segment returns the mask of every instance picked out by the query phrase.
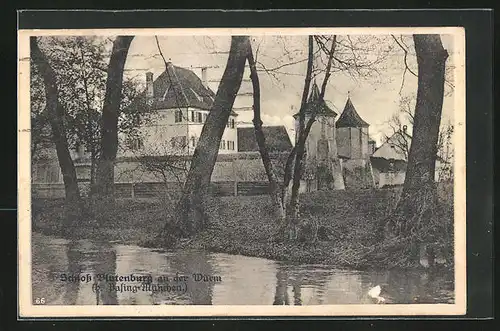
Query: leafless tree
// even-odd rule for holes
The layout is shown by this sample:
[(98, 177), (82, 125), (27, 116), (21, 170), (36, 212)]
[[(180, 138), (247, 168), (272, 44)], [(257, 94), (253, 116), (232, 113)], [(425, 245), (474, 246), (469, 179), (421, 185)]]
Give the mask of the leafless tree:
[(438, 154), (438, 160), (442, 163), (438, 171), (438, 181), (449, 181), (453, 180), (454, 174), (453, 168), (454, 150), (453, 146), (454, 130), (454, 125), (450, 123), (445, 124), (447, 125), (442, 126), (440, 130), (439, 135), (437, 146)]
[[(330, 69), (331, 73), (344, 75), (356, 81), (363, 79), (380, 77), (380, 72), (384, 69), (387, 57), (393, 53), (393, 46), (386, 42), (387, 36), (357, 36), (337, 35), (336, 40), (336, 51)], [(297, 38), (285, 36), (272, 36), (255, 42), (255, 44), (270, 43), (278, 47), (273, 47), (277, 53), (269, 54), (256, 49), (255, 54), (257, 72), (265, 73), (275, 85), (279, 86), (284, 76), (296, 76), (305, 77), (305, 72), (301, 74), (299, 69), (308, 62), (307, 42), (304, 44), (297, 42)], [(313, 64), (312, 79), (324, 75), (329, 58), (328, 53), (331, 36), (325, 35), (319, 35), (314, 38), (317, 46), (313, 52)]]
[[(401, 94), (405, 83), (405, 79), (407, 72), (415, 77), (418, 77), (417, 68), (417, 54), (415, 48), (414, 39), (412, 35), (390, 35), (395, 43), (397, 49), (402, 50), (404, 55), (403, 60), (403, 71), (400, 90), (399, 94)], [(454, 78), (453, 74), (454, 72), (454, 68), (453, 64), (448, 63), (445, 67), (445, 72), (444, 76), (445, 84), (444, 95), (446, 96), (450, 95), (453, 91), (455, 86), (453, 82)]]
[(65, 217), (66, 227), (62, 228), (71, 233), (70, 227), (77, 222), (83, 211), (83, 207), (74, 164), (69, 151), (64, 121), (65, 111), (58, 99), (58, 90), (55, 73), (44, 55), (38, 46), (37, 37), (30, 37), (31, 59), (38, 69), (43, 78), (45, 89), (46, 111), (52, 134), (52, 139), (55, 145), (60, 168), (62, 172), (65, 189)]
[(384, 140), (390, 143), (397, 153), (403, 156), (407, 161), (410, 148), (411, 140), (410, 130), (413, 126), (414, 118), (413, 112), (414, 108), (414, 102), (417, 96), (402, 96), (400, 99), (399, 110), (390, 117), (387, 123), (390, 129), (390, 134), (384, 134)]
[[(97, 164), (101, 150), (101, 127), (102, 109), (106, 86), (107, 74), (106, 66), (109, 60), (109, 53), (106, 49), (108, 44), (107, 39), (94, 36), (58, 36), (41, 38), (42, 46), (48, 60), (56, 74), (60, 102), (66, 110), (65, 118), (69, 148), (84, 153), (77, 156), (90, 161), (90, 195), (95, 187)], [(123, 83), (118, 122), (118, 130), (123, 136), (132, 137), (137, 133), (139, 125), (147, 118), (146, 107), (134, 107), (133, 111), (127, 108), (130, 103), (138, 94), (138, 85), (136, 81), (131, 79), (125, 79)], [(43, 136), (44, 113), (39, 111), (44, 105), (44, 97), (40, 97), (38, 80), (40, 75), (36, 74), (31, 76), (32, 108), (33, 130), (35, 139), (31, 147), (38, 147)]]
[[(299, 220), (299, 189), (304, 167), (305, 142), (315, 120), (316, 112), (312, 111), (311, 116), (306, 120), (306, 106), (310, 88), (313, 70), (314, 44), (315, 36), (308, 36), (308, 46), (309, 54), (307, 64), (307, 69), (301, 104), (299, 112), (299, 130), (297, 143), (290, 153), (286, 162), (284, 172), (284, 180), (281, 189), (274, 169), (268, 153), (264, 134), (262, 130), (262, 122), (260, 116), (260, 86), (257, 68), (251, 45), (248, 46), (248, 53), (247, 57), (250, 66), (253, 89), (254, 107), (254, 118), (253, 122), (257, 141), (262, 160), (270, 183), (271, 195), (279, 217), (280, 232), (284, 232), (289, 239), (297, 239), (297, 228)], [(321, 90), (319, 97), (320, 102), (323, 100), (330, 74), (336, 46), (336, 36), (331, 37), (331, 45), (328, 50), (329, 58), (326, 68)], [(286, 205), (287, 199), (288, 187), (292, 180), (291, 195), (288, 205)]]
[(129, 49), (134, 36), (117, 36), (113, 43), (113, 46), (107, 70), (107, 75), (106, 88), (102, 112), (101, 154), (98, 162), (95, 191), (98, 197), (96, 200), (105, 205), (109, 208), (109, 204), (114, 204), (114, 163), (116, 158), (118, 147), (118, 122), (122, 97), (122, 91), (124, 67), (126, 62)]
[(181, 188), (187, 176), (189, 169), (189, 158), (179, 151), (184, 151), (188, 146), (182, 146), (181, 148), (174, 150), (166, 143), (161, 143), (145, 148), (143, 148), (136, 152), (135, 160), (138, 162), (140, 170), (150, 173), (161, 179), (165, 186), (161, 193), (162, 197), (166, 197), (171, 201), (177, 197), (176, 194), (170, 194), (172, 190), (169, 186), (173, 183)]
[(167, 221), (159, 239), (164, 247), (173, 244), (177, 238), (189, 237), (203, 228), (206, 224), (208, 216), (205, 209), (211, 176), (213, 171), (218, 153), (219, 145), (234, 103), (235, 98), (239, 90), (243, 76), (247, 54), (247, 48), (250, 41), (248, 36), (233, 36), (226, 67), (217, 92), (210, 112), (203, 127), (199, 140), (190, 163), (190, 168), (183, 189), (182, 195), (177, 204), (173, 216)]
[(437, 204), (437, 194), (434, 179), (438, 143), (445, 84), (445, 64), (448, 57), (448, 52), (444, 49), (439, 35), (415, 35), (413, 36), (418, 65), (418, 88), (414, 119), (414, 124), (406, 174), (402, 194), (388, 228), (391, 235), (399, 236), (400, 235), (407, 236), (419, 230), (428, 221)]
[[(412, 138), (411, 133), (414, 125), (414, 115), (416, 98), (416, 94), (401, 96), (400, 101), (399, 109), (397, 113), (393, 114), (387, 122), (387, 124), (392, 132), (388, 135), (384, 134), (384, 141), (390, 141), (391, 145), (395, 148), (397, 153), (403, 155), (407, 162)], [(449, 123), (440, 126), (439, 133), (439, 137), (437, 145), (437, 158), (440, 163), (442, 163), (443, 169), (447, 169), (446, 171), (449, 175), (449, 168), (451, 167), (453, 155), (452, 151), (453, 125)], [(443, 179), (446, 177), (444, 174), (439, 178)]]
[(48, 119), (48, 112), (46, 111), (45, 88), (43, 79), (38, 71), (36, 64), (32, 61), (30, 64), (31, 75), (30, 73), (30, 105), (31, 125), (30, 129), (31, 143), (31, 154), (32, 162), (45, 157), (46, 147), (50, 146), (52, 142), (52, 136)]

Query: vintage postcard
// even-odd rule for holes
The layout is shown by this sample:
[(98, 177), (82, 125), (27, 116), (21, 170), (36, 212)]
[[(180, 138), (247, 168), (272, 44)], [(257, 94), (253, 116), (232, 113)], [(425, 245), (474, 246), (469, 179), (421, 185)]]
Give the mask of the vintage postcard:
[(460, 27), (422, 28), (293, 28), (18, 30), (18, 151), (19, 317), (128, 317), (464, 315), (466, 311), (465, 196), (465, 31)]

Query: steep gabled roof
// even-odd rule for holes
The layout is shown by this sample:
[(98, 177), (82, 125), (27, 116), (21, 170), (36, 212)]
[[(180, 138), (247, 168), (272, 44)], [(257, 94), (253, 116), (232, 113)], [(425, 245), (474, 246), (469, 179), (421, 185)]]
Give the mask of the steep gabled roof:
[(378, 147), (374, 150), (374, 154), (378, 151), (384, 146), (388, 144), (391, 145), (395, 145), (393, 144), (400, 145), (407, 144), (408, 149), (411, 143), (412, 136), (408, 134), (405, 130), (401, 129), (395, 132), (389, 137)]
[[(210, 110), (215, 98), (215, 93), (209, 88), (204, 86), (203, 82), (195, 73), (188, 69), (179, 67), (174, 65), (169, 62), (167, 65), (167, 69), (156, 78), (153, 83), (154, 98), (149, 101), (150, 109), (154, 110), (183, 108), (190, 107), (206, 110)], [(146, 101), (146, 89), (132, 102), (131, 107), (143, 106)], [(232, 115), (237, 115), (233, 110)]]
[[(263, 126), (262, 128), (266, 140), (266, 144), (269, 152), (277, 152), (290, 151), (293, 147), (291, 143), (290, 138), (286, 130), (285, 126)], [(238, 152), (250, 152), (259, 151), (255, 135), (254, 127), (241, 127), (237, 128), (238, 142)]]
[(350, 97), (348, 97), (346, 104), (343, 111), (341, 115), (336, 123), (336, 128), (347, 127), (367, 127), (370, 125), (362, 119), (357, 112), (350, 99)]
[[(306, 104), (305, 109), (306, 114), (310, 114), (314, 112), (318, 115), (336, 117), (337, 113), (327, 106), (326, 102), (323, 100), (319, 101), (320, 91), (318, 85), (314, 81), (311, 91), (310, 95)], [(295, 118), (299, 116), (299, 112), (293, 115)]]

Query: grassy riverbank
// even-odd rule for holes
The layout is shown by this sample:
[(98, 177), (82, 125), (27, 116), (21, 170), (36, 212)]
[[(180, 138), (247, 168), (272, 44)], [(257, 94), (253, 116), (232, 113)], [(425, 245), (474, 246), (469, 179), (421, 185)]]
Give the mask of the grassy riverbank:
[[(272, 211), (269, 196), (237, 197), (227, 197), (213, 198), (213, 219), (207, 229), (190, 240), (179, 241), (178, 248), (199, 248), (214, 252), (219, 252), (306, 263), (325, 263), (354, 268), (375, 267), (367, 256), (374, 251), (384, 249), (372, 242), (377, 223), (381, 218), (385, 217), (394, 205), (397, 194), (394, 190), (372, 190), (360, 192), (316, 192), (301, 196), (301, 209), (305, 218), (316, 220), (320, 226), (327, 230), (329, 236), (313, 243), (290, 242), (277, 243), (271, 238), (277, 226), (272, 218)], [(154, 239), (163, 226), (173, 207), (173, 203), (151, 200), (118, 200), (116, 210), (111, 211), (105, 224), (98, 224), (95, 220), (89, 219), (71, 230), (75, 237), (119, 242), (127, 244), (141, 245)], [(34, 200), (33, 205), (38, 211), (33, 223), (33, 230), (46, 234), (57, 235), (61, 230), (61, 218), (63, 205), (61, 200), (41, 201)], [(441, 221), (452, 224), (452, 212), (449, 218)]]

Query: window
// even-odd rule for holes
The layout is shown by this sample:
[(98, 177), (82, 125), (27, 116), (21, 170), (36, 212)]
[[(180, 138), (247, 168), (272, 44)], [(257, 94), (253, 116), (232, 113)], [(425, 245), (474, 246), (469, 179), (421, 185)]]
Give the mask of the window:
[(196, 145), (196, 139), (193, 135), (191, 138), (191, 143), (192, 147), (195, 147)]
[(176, 110), (175, 113), (175, 122), (178, 123), (178, 122), (182, 122), (182, 111), (180, 110)]
[(36, 177), (35, 181), (37, 182), (46, 183), (55, 183), (59, 182), (59, 177), (60, 179), (59, 172), (60, 170), (57, 164), (41, 164), (37, 166), (36, 173)]
[(389, 163), (389, 167), (388, 172), (391, 173), (395, 172), (395, 165), (393, 161), (390, 161)]
[(191, 111), (191, 122), (195, 122), (195, 112), (193, 111)]
[(230, 123), (229, 120), (226, 124), (226, 128), (227, 126), (229, 129), (230, 125)]
[(47, 172), (47, 182), (51, 183), (55, 183), (59, 182), (59, 168), (56, 166), (52, 166), (54, 167), (50, 167)]
[(222, 140), (221, 142), (220, 149), (226, 149), (226, 144), (225, 140)]
[(235, 120), (233, 119), (231, 119), (231, 128), (233, 128), (234, 130), (235, 126)]
[(205, 112), (203, 115), (203, 122), (206, 122), (207, 116), (208, 116)]
[(129, 140), (128, 144), (130, 149), (136, 151), (141, 149), (144, 147), (142, 139), (138, 138), (133, 138)]
[(197, 113), (198, 117), (199, 118), (197, 118), (199, 123), (202, 123), (203, 121), (202, 117), (203, 115), (203, 114), (199, 112)]
[(228, 149), (230, 150), (234, 150), (235, 145), (234, 142), (235, 141), (230, 141), (226, 142), (228, 143)]
[(173, 137), (171, 140), (171, 146), (174, 148), (184, 148), (186, 145), (186, 137), (184, 136), (176, 136), (178, 137)]

